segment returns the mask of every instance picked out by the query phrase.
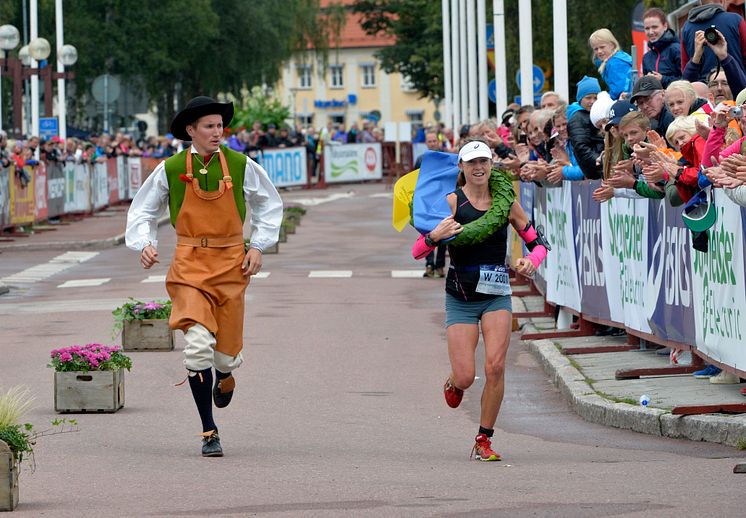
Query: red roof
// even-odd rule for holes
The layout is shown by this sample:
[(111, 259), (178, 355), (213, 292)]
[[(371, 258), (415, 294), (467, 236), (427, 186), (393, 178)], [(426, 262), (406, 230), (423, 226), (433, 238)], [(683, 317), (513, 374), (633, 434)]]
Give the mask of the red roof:
[[(361, 16), (353, 12), (350, 6), (347, 10), (346, 22), (340, 33), (339, 48), (377, 47), (393, 45), (396, 41), (394, 36), (384, 34), (380, 33), (375, 36), (367, 35), (360, 25)], [(333, 4), (351, 6), (355, 3), (355, 0), (320, 0), (320, 6), (322, 9), (328, 7)], [(329, 43), (334, 48), (334, 41)]]

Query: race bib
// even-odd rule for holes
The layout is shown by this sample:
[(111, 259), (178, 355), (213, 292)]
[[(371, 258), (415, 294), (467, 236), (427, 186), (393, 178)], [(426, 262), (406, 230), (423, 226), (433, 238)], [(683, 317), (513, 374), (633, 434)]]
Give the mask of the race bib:
[(512, 291), (509, 282), (509, 273), (507, 267), (503, 265), (480, 265), (480, 277), (475, 291), (479, 293), (491, 295), (511, 295)]

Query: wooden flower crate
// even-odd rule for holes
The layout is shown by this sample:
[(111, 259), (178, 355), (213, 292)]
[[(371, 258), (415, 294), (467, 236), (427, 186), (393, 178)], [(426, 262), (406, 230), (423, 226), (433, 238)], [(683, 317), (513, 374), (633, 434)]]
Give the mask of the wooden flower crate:
[(0, 511), (13, 511), (18, 503), (19, 497), (18, 474), (18, 467), (13, 453), (5, 442), (0, 441)]
[(167, 319), (148, 319), (140, 320), (124, 321), (122, 335), (122, 348), (126, 351), (169, 351), (174, 349), (174, 339), (173, 332), (169, 328)]
[(116, 371), (89, 371), (55, 372), (55, 410), (60, 413), (73, 412), (115, 412), (124, 406), (124, 368)]

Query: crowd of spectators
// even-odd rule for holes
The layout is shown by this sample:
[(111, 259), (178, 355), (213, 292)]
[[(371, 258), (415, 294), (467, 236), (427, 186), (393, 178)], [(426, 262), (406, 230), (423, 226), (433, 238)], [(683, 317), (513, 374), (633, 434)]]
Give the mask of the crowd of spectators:
[[(649, 48), (642, 61), (643, 76), (637, 78), (628, 54), (621, 50), (614, 35), (606, 28), (592, 33), (588, 40), (599, 75), (583, 77), (576, 85), (574, 102), (569, 104), (554, 92), (544, 93), (539, 107), (510, 105), (497, 122), (488, 120), (460, 128), (459, 137), (481, 138), (495, 150), (494, 160), (524, 182), (533, 182), (544, 189), (558, 186), (564, 181), (600, 180), (600, 186), (593, 192), (593, 199), (601, 204), (615, 197), (660, 199), (672, 206), (684, 206), (685, 213), (695, 213), (697, 208), (707, 204), (710, 190), (716, 189), (741, 206), (746, 205), (746, 23), (741, 15), (727, 12), (717, 0), (704, 0), (691, 10), (681, 32), (681, 39), (669, 28), (666, 14), (658, 8), (647, 9), (643, 16)], [(736, 383), (737, 378), (712, 366), (694, 375), (711, 378), (714, 383)], [(707, 252), (709, 247), (707, 232), (691, 232), (694, 249)], [(458, 144), (442, 130), (434, 134), (443, 150), (458, 149)], [(621, 330), (600, 328), (598, 332), (621, 334)]]

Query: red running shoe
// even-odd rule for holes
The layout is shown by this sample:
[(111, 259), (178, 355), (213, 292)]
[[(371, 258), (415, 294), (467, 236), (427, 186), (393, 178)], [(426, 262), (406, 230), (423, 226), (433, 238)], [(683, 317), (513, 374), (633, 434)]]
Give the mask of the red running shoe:
[(449, 377), (446, 382), (444, 386), (444, 395), (447, 405), (452, 408), (457, 408), (460, 404), (462, 400), (464, 392), (463, 390), (456, 387), (452, 382), (451, 378)]
[(746, 396), (746, 388), (742, 388), (740, 391), (740, 393), (744, 396)]
[(482, 461), (500, 461), (501, 459), (500, 455), (493, 451), (491, 447), (491, 440), (484, 434), (478, 434), (475, 439), (475, 444), (472, 450), (470, 457)]

